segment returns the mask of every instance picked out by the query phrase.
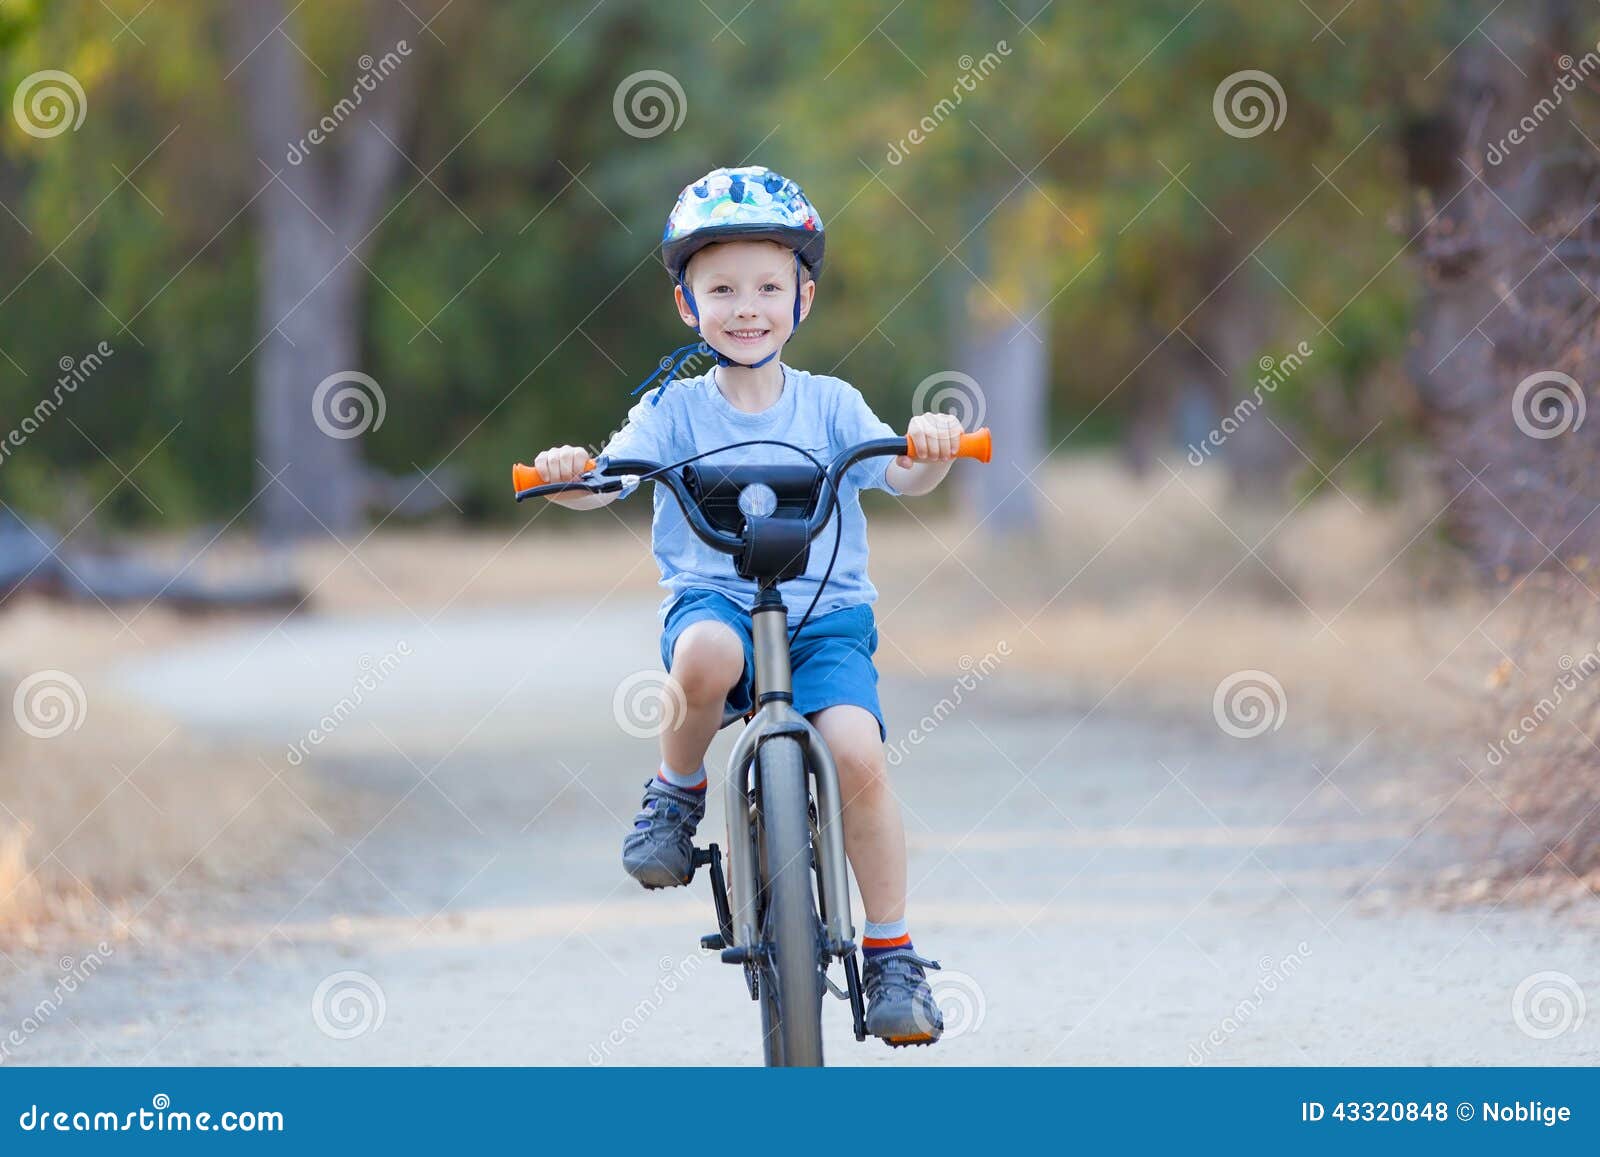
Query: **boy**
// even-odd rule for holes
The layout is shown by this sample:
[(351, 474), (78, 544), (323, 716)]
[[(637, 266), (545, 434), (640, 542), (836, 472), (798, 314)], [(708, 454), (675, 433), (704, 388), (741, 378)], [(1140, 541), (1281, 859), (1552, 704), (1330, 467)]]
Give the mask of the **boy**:
[[(716, 354), (717, 366), (700, 377), (673, 381), (674, 362), (604, 450), (607, 457), (671, 462), (730, 443), (769, 437), (801, 446), (825, 464), (844, 446), (896, 433), (873, 414), (858, 391), (836, 378), (812, 375), (775, 361), (783, 346), (810, 310), (823, 262), (823, 225), (797, 184), (763, 167), (717, 169), (683, 190), (666, 226), (662, 249), (680, 317)], [(838, 516), (843, 522), (838, 557), (820, 603), (792, 646), (794, 705), (820, 732), (837, 761), (846, 849), (866, 911), (863, 947), (868, 1031), (892, 1043), (933, 1043), (943, 1030), (923, 969), (939, 965), (916, 955), (905, 920), (907, 858), (903, 824), (887, 776), (874, 654), (877, 642), (859, 489), (873, 486), (897, 495), (925, 495), (943, 479), (957, 450), (961, 424), (948, 414), (914, 416), (907, 429), (917, 457), (868, 459), (841, 479)], [(731, 559), (698, 541), (671, 496), (656, 488), (652, 546), (669, 594), (663, 605), (662, 659), (685, 704), (684, 717), (661, 730), (661, 761), (623, 848), (624, 868), (646, 888), (683, 884), (691, 875), (692, 838), (704, 813), (707, 778), (703, 757), (728, 708), (742, 713), (751, 707), (753, 652), (746, 614), (756, 595), (754, 583), (736, 576)], [(815, 549), (805, 574), (783, 585), (791, 631), (816, 595), (831, 550)], [(582, 447), (562, 446), (539, 453), (535, 468), (550, 483), (576, 478), (589, 454)], [(733, 462), (800, 462), (783, 447), (754, 446), (731, 451)], [(583, 509), (604, 505), (618, 495), (551, 495), (564, 506)]]

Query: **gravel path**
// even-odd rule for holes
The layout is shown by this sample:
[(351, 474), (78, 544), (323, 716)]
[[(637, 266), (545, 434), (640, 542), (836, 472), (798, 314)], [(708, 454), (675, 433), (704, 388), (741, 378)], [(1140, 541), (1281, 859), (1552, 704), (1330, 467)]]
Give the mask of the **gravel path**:
[[(60, 998), (6, 1059), (30, 1064), (756, 1064), (758, 1019), (737, 971), (698, 951), (698, 936), (714, 926), (707, 886), (645, 895), (620, 873), (618, 844), (651, 764), (652, 742), (628, 736), (613, 720), (613, 693), (626, 674), (656, 669), (653, 603), (617, 599), (597, 613), (577, 605), (410, 620), (297, 620), (266, 637), (251, 631), (169, 651), (118, 672), (122, 685), (200, 730), (259, 746), (278, 767), (299, 742), (327, 790), (316, 834), (273, 875), (232, 896), (187, 879), (161, 899), (167, 917), (118, 949), (90, 980)], [(1462, 856), (1437, 815), (1461, 787), (1445, 770), (1409, 765), (1377, 739), (1311, 750), (1291, 727), (1250, 740), (1103, 707), (1094, 713), (1001, 672), (989, 677), (893, 771), (911, 835), (911, 917), (918, 947), (946, 963), (938, 989), (953, 1031), (937, 1048), (895, 1052), (850, 1038), (846, 1005), (830, 1000), (825, 1010), (829, 1064), (1592, 1064), (1600, 1060), (1600, 1014), (1574, 1023), (1584, 992), (1600, 997), (1600, 930), (1573, 917), (1509, 907), (1440, 911), (1407, 897), (1429, 868)], [(892, 742), (954, 688), (955, 672), (883, 682)], [(0, 1003), (0, 1030), (23, 1024), (51, 992), (53, 970), (41, 964), (16, 977)], [(353, 708), (313, 743), (308, 731), (344, 697)], [(719, 793), (704, 831), (722, 833)], [(712, 751), (717, 768), (732, 740), (725, 731)]]

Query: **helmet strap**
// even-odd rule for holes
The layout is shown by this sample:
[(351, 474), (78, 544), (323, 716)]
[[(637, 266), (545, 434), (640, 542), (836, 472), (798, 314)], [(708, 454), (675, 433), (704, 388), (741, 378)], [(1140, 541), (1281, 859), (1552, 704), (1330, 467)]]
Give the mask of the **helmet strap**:
[[(668, 386), (675, 380), (678, 369), (687, 361), (697, 356), (714, 352), (708, 344), (701, 339), (680, 347), (661, 359), (655, 371), (631, 392), (631, 397), (638, 394), (659, 380), (663, 383), (663, 387)], [(659, 391), (652, 399), (652, 405), (659, 405), (661, 394)]]

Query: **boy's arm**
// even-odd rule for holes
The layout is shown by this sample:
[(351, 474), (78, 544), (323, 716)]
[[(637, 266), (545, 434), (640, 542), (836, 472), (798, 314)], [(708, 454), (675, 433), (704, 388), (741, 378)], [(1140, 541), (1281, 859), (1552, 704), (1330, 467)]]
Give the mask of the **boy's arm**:
[(960, 421), (952, 415), (936, 412), (930, 412), (913, 417), (907, 427), (907, 433), (916, 456), (902, 455), (892, 460), (885, 471), (885, 480), (890, 487), (904, 495), (917, 496), (929, 493), (943, 480), (956, 456), (963, 430)]

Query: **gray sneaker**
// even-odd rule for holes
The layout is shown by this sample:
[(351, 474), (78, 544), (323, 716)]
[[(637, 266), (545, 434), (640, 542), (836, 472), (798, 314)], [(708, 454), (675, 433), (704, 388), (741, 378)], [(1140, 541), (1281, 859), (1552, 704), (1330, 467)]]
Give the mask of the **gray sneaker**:
[(625, 871), (648, 889), (688, 884), (693, 874), (693, 836), (705, 812), (705, 791), (695, 792), (675, 787), (656, 777), (647, 784), (641, 810), (635, 816), (634, 828), (623, 842), (623, 864)]
[(940, 969), (938, 962), (920, 957), (908, 949), (897, 949), (866, 959), (863, 971), (863, 986), (868, 1005), (865, 1024), (867, 1033), (882, 1038), (889, 1046), (930, 1045), (939, 1039), (944, 1027), (942, 1017), (925, 977), (924, 968)]

